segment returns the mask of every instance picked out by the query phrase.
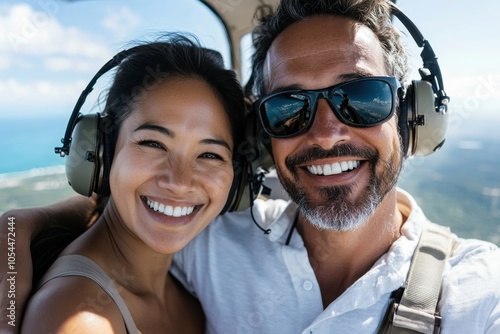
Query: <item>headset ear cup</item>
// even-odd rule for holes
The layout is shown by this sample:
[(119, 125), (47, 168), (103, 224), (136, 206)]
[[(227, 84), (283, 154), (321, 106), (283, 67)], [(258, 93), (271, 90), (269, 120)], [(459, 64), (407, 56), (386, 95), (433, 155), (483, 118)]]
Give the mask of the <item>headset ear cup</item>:
[(250, 206), (250, 199), (243, 194), (249, 194), (249, 178), (252, 173), (252, 162), (256, 160), (260, 156), (259, 147), (256, 146), (257, 140), (255, 135), (254, 122), (255, 119), (252, 113), (248, 113), (246, 117), (245, 140), (239, 146), (235, 148), (234, 173), (234, 178), (233, 185), (225, 207), (223, 213), (227, 211), (236, 211), (241, 210)]
[(80, 116), (77, 121), (72, 133), (69, 153), (65, 159), (65, 165), (66, 173), (70, 186), (79, 194), (89, 197), (95, 189), (101, 174), (101, 162), (98, 157), (102, 156), (101, 148), (102, 144), (100, 138), (100, 133), (98, 129), (99, 119), (99, 114), (90, 114), (88, 115)]
[[(262, 167), (262, 158), (263, 150), (258, 131), (257, 118), (253, 112), (249, 112), (246, 117), (245, 140), (235, 150), (235, 158), (233, 162), (234, 166), (234, 181), (225, 207), (222, 213), (229, 211), (236, 211), (248, 208), (251, 204), (250, 198), (242, 195), (250, 193), (249, 183), (257, 167)], [(254, 166), (255, 163), (259, 165)], [(266, 156), (270, 156), (268, 153)]]
[(448, 112), (441, 113), (436, 110), (435, 95), (431, 83), (424, 80), (413, 81), (414, 91), (414, 100), (413, 104), (414, 112), (413, 124), (414, 122), (413, 147), (412, 155), (417, 156), (425, 156), (431, 154), (441, 148), (445, 141), (448, 118)]
[(272, 155), (272, 143), (271, 138), (264, 130), (255, 112), (250, 114), (251, 118), (249, 117), (247, 121), (249, 125), (251, 131), (247, 134), (247, 138), (251, 138), (255, 152), (257, 151), (256, 158), (250, 160), (253, 164), (255, 170), (260, 167), (268, 171), (275, 165), (274, 159)]
[(114, 138), (114, 124), (106, 117), (99, 117), (99, 122), (98, 127), (100, 135), (101, 141), (99, 152), (100, 172), (98, 177), (94, 188), (94, 192), (102, 196), (110, 197), (110, 186), (109, 181), (111, 165), (113, 159), (114, 151), (115, 140), (111, 140)]
[(398, 126), (402, 144), (402, 151), (405, 157), (409, 157), (411, 154), (411, 139), (413, 136), (410, 129), (409, 120), (413, 111), (413, 99), (414, 93), (412, 84), (411, 84), (405, 88), (407, 89), (401, 89), (398, 91), (399, 101)]
[(248, 163), (243, 155), (236, 151), (234, 155), (233, 164), (233, 180), (227, 199), (226, 203), (223, 209), (220, 214), (223, 214), (228, 211), (235, 211), (237, 210), (243, 195), (246, 184), (247, 186), (248, 174)]

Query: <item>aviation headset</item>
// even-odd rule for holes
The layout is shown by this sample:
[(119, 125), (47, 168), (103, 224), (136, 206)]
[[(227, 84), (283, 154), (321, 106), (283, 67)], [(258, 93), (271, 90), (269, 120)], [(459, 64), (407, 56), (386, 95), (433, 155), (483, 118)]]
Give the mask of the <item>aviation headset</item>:
[[(422, 80), (413, 80), (404, 88), (399, 97), (398, 125), (402, 140), (403, 152), (406, 157), (415, 156), (426, 156), (436, 151), (444, 144), (448, 118), (447, 106), (450, 100), (444, 90), (442, 75), (436, 56), (430, 44), (411, 20), (392, 2), (388, 0), (391, 7), (391, 12), (406, 28), (416, 43), (422, 50), (420, 55), (424, 65), (418, 70)], [(253, 113), (255, 123), (253, 130), (259, 139), (256, 143), (258, 160), (265, 170), (275, 165), (273, 159), (270, 155), (271, 151), (270, 138), (260, 127), (260, 122), (256, 121), (257, 116)], [(252, 75), (247, 86), (247, 94), (251, 90), (254, 79)]]
[[(111, 167), (113, 147), (109, 137), (114, 128), (109, 119), (99, 113), (82, 115), (80, 111), (87, 97), (91, 92), (98, 79), (106, 73), (120, 64), (123, 60), (137, 52), (141, 45), (120, 52), (107, 62), (94, 76), (82, 92), (75, 106), (68, 122), (65, 134), (61, 141), (63, 145), (55, 148), (55, 153), (65, 158), (65, 167), (68, 183), (78, 193), (85, 196), (91, 196), (93, 192), (108, 197), (110, 193), (109, 184), (109, 172)], [(235, 149), (233, 165), (234, 177), (226, 203), (221, 213), (235, 210), (243, 193), (238, 191), (239, 188), (243, 188), (247, 180), (247, 168), (245, 160)]]
[(423, 36), (414, 23), (397, 7), (391, 2), (392, 13), (406, 28), (418, 46), (422, 48), (421, 56), (424, 66), (418, 70), (422, 80), (413, 80), (406, 88), (405, 94), (400, 97), (399, 129), (403, 143), (403, 149), (406, 156), (426, 156), (436, 151), (444, 144), (448, 118), (447, 106), (450, 99), (445, 92), (440, 68), (435, 54), (430, 44)]

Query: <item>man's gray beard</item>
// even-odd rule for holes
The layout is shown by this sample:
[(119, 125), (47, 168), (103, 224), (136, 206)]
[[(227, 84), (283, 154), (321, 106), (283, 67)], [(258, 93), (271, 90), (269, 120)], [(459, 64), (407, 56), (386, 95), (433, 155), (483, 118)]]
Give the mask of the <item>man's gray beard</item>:
[[(378, 206), (386, 196), (395, 186), (402, 168), (403, 161), (396, 162), (397, 157), (394, 155), (387, 161), (381, 161), (377, 156), (364, 162), (370, 164), (370, 173), (369, 182), (356, 202), (349, 202), (348, 198), (351, 194), (353, 185), (325, 187), (319, 189), (320, 195), (319, 197), (324, 198), (324, 204), (319, 205), (311, 202), (303, 189), (297, 186), (298, 180), (285, 179), (277, 168), (279, 178), (285, 189), (293, 200), (298, 204), (301, 214), (314, 226), (320, 229), (343, 231), (353, 230), (362, 226), (375, 211)], [(385, 164), (382, 174), (377, 175), (375, 168), (378, 162)], [(291, 172), (295, 176), (298, 174)]]
[(343, 187), (335, 187), (322, 189), (328, 199), (325, 205), (311, 205), (306, 196), (298, 195), (297, 200), (300, 212), (312, 225), (319, 229), (342, 231), (354, 230), (364, 224), (373, 213), (383, 198), (376, 193), (373, 187), (368, 188), (372, 191), (367, 190), (361, 201), (355, 204), (350, 203), (344, 199), (340, 200), (344, 194), (352, 192), (349, 186)]

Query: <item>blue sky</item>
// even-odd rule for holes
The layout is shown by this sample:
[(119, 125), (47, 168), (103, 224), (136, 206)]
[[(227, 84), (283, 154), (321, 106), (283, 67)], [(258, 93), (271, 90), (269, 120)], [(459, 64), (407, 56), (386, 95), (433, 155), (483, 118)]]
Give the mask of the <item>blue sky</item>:
[[(141, 39), (161, 31), (189, 31), (197, 35), (205, 46), (217, 49), (227, 57), (228, 52), (222, 28), (210, 11), (197, 0), (149, 0), (143, 1), (117, 0), (84, 1), (73, 3), (58, 0), (8, 1), (0, 3), (0, 119), (11, 118), (31, 118), (69, 115), (78, 96), (90, 78), (108, 59), (134, 39)], [(451, 111), (460, 117), (461, 122), (475, 116), (500, 118), (500, 18), (500, 2), (493, 0), (474, 2), (463, 0), (397, 0), (398, 5), (415, 23), (430, 42), (439, 58), (448, 94), (452, 97)], [(419, 51), (410, 39), (407, 44), (415, 55), (412, 60), (415, 66), (420, 66)], [(228, 0), (233, 6), (244, 0)]]
[(204, 45), (227, 52), (222, 27), (198, 1), (147, 1), (139, 3), (138, 1), (84, 1), (73, 3), (57, 0), (37, 0), (35, 1), (8, 1), (0, 4), (0, 118), (28, 118), (69, 114), (72, 106), (87, 83), (97, 70), (118, 51), (125, 47), (130, 40), (143, 39), (162, 31), (189, 31), (195, 33), (202, 41)]

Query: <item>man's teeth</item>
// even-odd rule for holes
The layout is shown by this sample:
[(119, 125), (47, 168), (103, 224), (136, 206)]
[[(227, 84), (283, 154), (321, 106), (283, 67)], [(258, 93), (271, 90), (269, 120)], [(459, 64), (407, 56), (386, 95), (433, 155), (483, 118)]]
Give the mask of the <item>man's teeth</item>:
[(165, 205), (161, 203), (147, 199), (147, 205), (152, 209), (155, 211), (162, 213), (165, 215), (175, 217), (179, 217), (188, 215), (192, 213), (195, 207), (194, 206), (190, 207), (182, 207), (178, 206), (174, 207), (173, 206)]
[(360, 161), (344, 161), (340, 162), (336, 162), (331, 164), (317, 165), (307, 166), (307, 169), (310, 173), (318, 175), (332, 175), (339, 174), (346, 171), (355, 169), (360, 166)]

